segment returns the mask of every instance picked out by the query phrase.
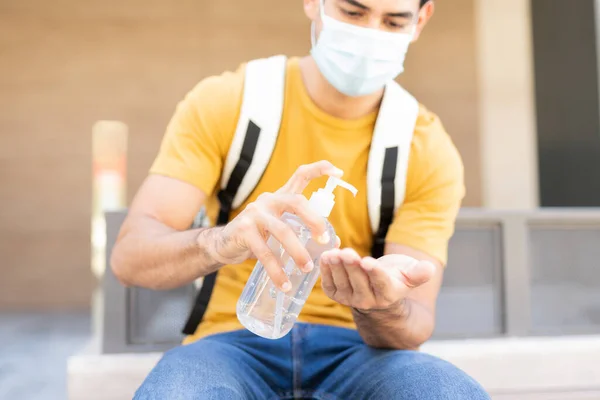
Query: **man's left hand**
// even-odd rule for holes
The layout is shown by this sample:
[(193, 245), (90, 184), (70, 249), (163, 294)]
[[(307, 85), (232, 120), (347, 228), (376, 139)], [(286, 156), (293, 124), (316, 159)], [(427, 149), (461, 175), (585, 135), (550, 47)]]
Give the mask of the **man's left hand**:
[(335, 249), (322, 254), (320, 261), (320, 266), (322, 274), (322, 285), (325, 292), (330, 298), (342, 304), (353, 308), (363, 313), (396, 309), (409, 294), (411, 290), (424, 284), (432, 278), (435, 272), (435, 266), (430, 261), (419, 261), (409, 256), (398, 254), (390, 254), (377, 259), (371, 257), (361, 258), (354, 249)]

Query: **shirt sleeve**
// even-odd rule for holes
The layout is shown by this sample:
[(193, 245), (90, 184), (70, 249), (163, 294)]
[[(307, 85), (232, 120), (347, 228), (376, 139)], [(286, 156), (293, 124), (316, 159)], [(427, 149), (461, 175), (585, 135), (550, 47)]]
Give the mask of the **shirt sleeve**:
[(206, 194), (211, 195), (216, 189), (227, 153), (231, 144), (239, 115), (243, 86), (243, 66), (235, 73), (228, 72), (221, 75), (207, 78), (194, 87), (177, 106), (174, 114), (169, 123), (157, 156), (150, 169), (150, 173), (174, 178), (196, 186)]
[(438, 117), (422, 108), (417, 124), (411, 150), (407, 176), (406, 192), (404, 204), (400, 207), (388, 232), (386, 241), (407, 246), (423, 252), (446, 264), (448, 255), (448, 243), (454, 232), (456, 218), (465, 194), (464, 171), (462, 160), (454, 144), (442, 125)]

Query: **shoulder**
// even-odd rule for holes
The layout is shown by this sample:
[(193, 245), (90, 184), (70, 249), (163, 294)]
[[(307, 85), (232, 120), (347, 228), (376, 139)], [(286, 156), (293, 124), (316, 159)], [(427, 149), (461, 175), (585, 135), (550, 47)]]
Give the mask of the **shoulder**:
[(204, 78), (193, 87), (186, 95), (183, 101), (189, 108), (195, 111), (199, 114), (209, 111), (218, 113), (231, 110), (240, 107), (243, 90), (246, 63), (239, 66), (235, 71), (226, 71), (218, 75), (214, 75)]
[[(242, 63), (234, 70), (226, 71), (218, 75), (213, 75), (203, 79), (192, 88), (180, 103), (179, 107), (183, 107), (193, 114), (200, 116), (202, 120), (210, 120), (216, 123), (222, 121), (220, 125), (221, 130), (227, 132), (232, 131), (239, 116), (242, 104), (244, 89), (248, 64), (259, 61), (267, 61), (268, 59), (262, 59), (252, 60)], [(295, 58), (287, 58), (286, 67), (286, 73), (299, 61)]]
[(420, 105), (411, 148), (407, 185), (412, 192), (419, 192), (426, 187), (433, 188), (440, 185), (454, 188), (457, 197), (462, 198), (464, 190), (464, 168), (461, 156), (452, 139), (443, 125), (439, 117), (424, 106)]
[[(261, 64), (260, 61), (268, 61), (277, 57), (257, 59), (242, 63), (234, 70), (229, 70), (217, 75), (213, 75), (203, 79), (187, 94), (186, 99), (192, 102), (202, 102), (203, 100), (210, 99), (212, 103), (217, 105), (221, 102), (230, 105), (240, 103), (242, 97), (248, 64), (254, 63)], [(299, 60), (297, 57), (285, 57), (286, 63), (286, 72), (288, 72), (298, 64)], [(262, 63), (263, 66), (272, 65), (268, 63)]]
[(196, 146), (198, 142), (210, 141), (214, 143), (214, 147), (222, 157), (227, 152), (233, 137), (241, 106), (244, 82), (245, 64), (241, 64), (236, 70), (224, 72), (220, 74), (207, 77), (198, 82), (179, 102), (167, 129), (167, 138), (175, 139)]
[(424, 106), (420, 105), (413, 138), (411, 146), (411, 157), (417, 162), (424, 163), (430, 166), (438, 165), (442, 164), (453, 169), (462, 171), (463, 166), (461, 156), (452, 139), (446, 130), (442, 122), (438, 116)]
[(406, 194), (404, 203), (399, 209), (386, 239), (391, 242), (405, 245), (424, 252), (446, 264), (448, 241), (454, 231), (454, 223), (465, 193), (463, 164), (457, 148), (437, 115), (420, 105), (411, 148), (406, 184)]
[(456, 162), (462, 162), (459, 153), (451, 137), (446, 130), (438, 115), (428, 109), (423, 105), (419, 105), (419, 112), (415, 126), (415, 130), (412, 145), (412, 150), (419, 154), (430, 154), (443, 155), (448, 158), (454, 158)]

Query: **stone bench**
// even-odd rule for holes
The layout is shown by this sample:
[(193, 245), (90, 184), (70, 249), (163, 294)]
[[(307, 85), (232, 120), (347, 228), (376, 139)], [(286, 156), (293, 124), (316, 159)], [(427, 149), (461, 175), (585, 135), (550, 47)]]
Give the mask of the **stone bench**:
[[(486, 388), (495, 400), (561, 400), (600, 399), (600, 336), (583, 337), (508, 338), (454, 341), (432, 341), (423, 346), (422, 351), (435, 355), (451, 362), (471, 375)], [(68, 386), (69, 400), (130, 400), (137, 387), (160, 358), (161, 353), (101, 355), (91, 349), (71, 358), (68, 363)]]
[[(450, 243), (449, 261), (439, 299), (435, 334), (433, 340), (424, 346), (423, 350), (454, 363), (481, 382), (495, 399), (600, 399), (600, 336), (568, 336), (573, 335), (600, 335), (600, 209), (546, 209), (517, 212), (503, 212), (467, 209), (460, 212), (455, 234)], [(181, 342), (181, 330), (195, 292), (193, 285), (171, 291), (161, 292), (121, 286), (107, 266), (94, 303), (94, 346), (69, 360), (69, 393), (72, 400), (129, 399), (163, 352)], [(110, 252), (126, 212), (107, 213), (106, 260), (110, 260)]]

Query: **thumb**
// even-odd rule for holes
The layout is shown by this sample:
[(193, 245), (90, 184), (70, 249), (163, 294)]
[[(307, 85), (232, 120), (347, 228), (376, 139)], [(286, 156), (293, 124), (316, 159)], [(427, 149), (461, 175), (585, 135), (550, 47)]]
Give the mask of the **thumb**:
[(436, 267), (430, 261), (419, 261), (415, 259), (401, 263), (400, 270), (405, 282), (408, 287), (413, 288), (420, 286), (428, 282), (434, 275)]

